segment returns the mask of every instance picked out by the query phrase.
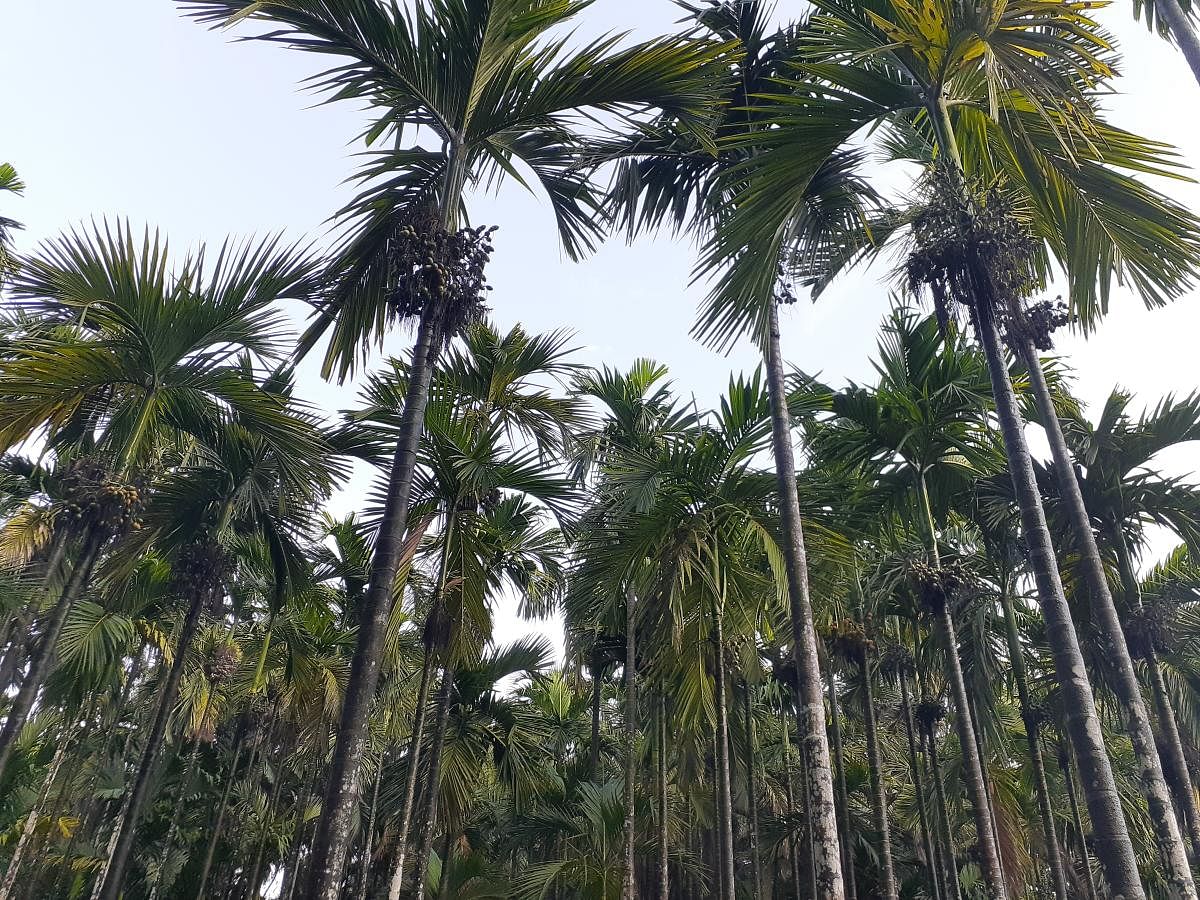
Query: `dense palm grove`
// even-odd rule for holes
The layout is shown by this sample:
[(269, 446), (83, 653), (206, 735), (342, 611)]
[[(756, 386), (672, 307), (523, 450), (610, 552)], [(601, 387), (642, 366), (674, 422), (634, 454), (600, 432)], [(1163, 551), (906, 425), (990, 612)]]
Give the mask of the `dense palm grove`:
[[(1078, 0), (820, 0), (792, 23), (755, 0), (682, 3), (680, 33), (640, 43), (570, 36), (589, 4), (572, 0), (180, 0), (181, 15), (316, 57), (315, 91), (368, 113), (356, 198), (338, 213), (327, 253), (268, 237), (176, 252), (160, 235), (103, 219), (18, 253), (15, 220), (0, 217), (0, 277), (5, 299), (0, 346), (0, 656), (0, 900), (23, 898), (532, 898), (888, 898), (1195, 898), (1200, 852), (1200, 485), (1161, 470), (1162, 454), (1200, 438), (1200, 395), (1135, 398), (1115, 387), (1102, 409), (1083, 409), (1053, 332), (1101, 327), (1114, 288), (1155, 307), (1186, 295), (1200, 272), (1200, 220), (1173, 199), (1166, 179), (1187, 177), (1172, 149), (1107, 122), (1100, 97), (1120, 85), (1113, 40)], [(735, 375), (709, 409), (648, 357), (626, 370), (584, 366), (570, 330), (540, 335), (492, 322), (509, 300), (486, 284), (494, 228), (468, 218), (473, 193), (512, 180), (545, 200), (573, 259), (612, 236), (682, 231), (698, 246), (696, 274), (710, 288), (693, 331), (718, 349), (748, 339), (763, 353), (759, 370)], [(878, 256), (891, 260), (870, 383), (829, 383), (783, 355), (779, 312)], [(296, 363), (318, 353), (325, 377), (356, 385), (345, 411), (314, 410), (296, 390)], [(1190, 6), (1160, 0), (1137, 10), (1200, 67)], [(494, 640), (496, 620), (562, 621), (565, 639)], [(327, 512), (355, 469), (375, 472), (375, 487), (342, 519)], [(412, 352), (381, 361), (382, 337), (407, 328)], [(24, 185), (7, 164), (0, 177), (8, 212)], [(285, 310), (299, 301), (312, 310), (301, 331)], [(1045, 436), (1049, 454), (1031, 455), (1026, 435)]]

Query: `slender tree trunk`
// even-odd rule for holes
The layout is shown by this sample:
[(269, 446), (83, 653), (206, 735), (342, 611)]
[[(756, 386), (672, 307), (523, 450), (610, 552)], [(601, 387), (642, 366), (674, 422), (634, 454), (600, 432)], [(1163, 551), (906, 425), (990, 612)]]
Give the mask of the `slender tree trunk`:
[[(314, 757), (304, 782), (305, 787), (298, 806), (295, 834), (289, 856), (280, 895), (281, 900), (291, 900), (301, 880), (300, 875), (303, 859), (303, 852), (307, 821), (305, 817), (315, 789), (316, 782), (319, 777), (324, 754), (319, 752)], [(327, 747), (328, 737), (327, 731), (323, 728), (321, 734), (321, 742)]]
[(633, 587), (627, 585), (625, 590), (626, 624), (625, 687), (625, 745), (624, 800), (622, 900), (636, 900), (635, 858), (635, 798), (637, 763), (635, 754), (638, 717), (637, 702), (636, 633), (636, 599)]
[[(1195, 793), (1174, 711), (1166, 690), (1156, 649), (1152, 644), (1147, 649), (1145, 663), (1155, 704), (1162, 744), (1166, 751), (1164, 762), (1164, 775), (1168, 777), (1177, 804), (1181, 810), (1192, 847), (1194, 861), (1200, 862), (1200, 813), (1197, 809)], [(1120, 525), (1115, 523), (1110, 526), (1112, 541), (1117, 552), (1119, 572), (1127, 603), (1140, 611), (1143, 605), (1140, 586), (1126, 539)]]
[[(1075, 474), (1074, 463), (1066, 443), (1041, 366), (1037, 351), (1026, 339), (1021, 347), (1034, 395), (1051, 449), (1061, 501), (1068, 518), (1078, 555), (1077, 566), (1087, 590), (1094, 618), (1103, 640), (1102, 649), (1113, 671), (1111, 686), (1118, 699), (1138, 763), (1141, 792), (1145, 795), (1158, 844), (1166, 865), (1166, 875), (1178, 897), (1196, 900), (1197, 893), (1154, 739), (1151, 724), (1101, 559), (1092, 527)], [(1105, 839), (1094, 812), (1092, 817), (1098, 840)], [(1108, 853), (1100, 852), (1100, 860), (1105, 863)], [(1084, 778), (1086, 792), (1091, 778)], [(1076, 748), (1082, 764), (1084, 754)]]
[(933, 893), (933, 900), (942, 900), (944, 889), (941, 864), (936, 853), (930, 827), (922, 766), (917, 744), (909, 690), (906, 675), (900, 671), (898, 678), (901, 694), (901, 711), (906, 735), (910, 765), (916, 798), (923, 851)]
[(1178, 806), (1182, 809), (1194, 860), (1200, 864), (1200, 814), (1197, 810), (1195, 791), (1173, 707), (1165, 685), (1157, 653), (1151, 648), (1147, 656), (1146, 665), (1155, 702), (1162, 741), (1167, 752), (1165, 758), (1167, 774), (1173, 783)]
[(99, 894), (99, 900), (117, 900), (121, 893), (139, 819), (145, 802), (148, 798), (153, 768), (164, 737), (171, 707), (177, 694), (188, 652), (197, 631), (206, 593), (198, 591), (191, 598), (181, 630), (173, 661), (158, 697), (155, 715), (140, 759), (137, 773), (129, 794), (127, 805), (115, 830), (115, 841)]
[(657, 847), (659, 900), (670, 900), (668, 829), (669, 823), (668, 794), (667, 742), (668, 738), (667, 713), (665, 695), (660, 693), (658, 707), (658, 746), (657, 750), (659, 823), (657, 839)]
[(1008, 588), (1004, 587), (1001, 592), (1001, 602), (1005, 619), (1010, 662), (1017, 689), (1019, 702), (1025, 725), (1026, 738), (1032, 775), (1037, 796), (1044, 845), (1056, 900), (1067, 900), (1067, 883), (1060, 849), (1054, 824), (1053, 812), (1039, 739), (1040, 725), (1033, 715), (1028, 686), (1028, 677), (1012, 598)]
[(1097, 894), (1082, 816), (1075, 786), (1075, 782), (1066, 742), (1060, 740), (1058, 747), (1058, 765), (1063, 776), (1078, 846), (1080, 861), (1087, 889), (1088, 900), (1096, 900)]
[[(1006, 897), (1005, 883), (992, 820), (990, 798), (985, 777), (960, 658), (951, 597), (945, 597), (939, 608), (934, 611), (934, 617), (946, 647), (947, 678), (953, 695), (956, 730), (960, 745), (964, 778), (976, 828), (981, 870), (990, 896), (1002, 900)], [(920, 499), (926, 516), (933, 565), (940, 570), (941, 560), (936, 527), (925, 476), (925, 469), (922, 463), (919, 478)]]
[(262, 878), (262, 870), (268, 837), (269, 826), (277, 808), (284, 781), (283, 767), (281, 766), (275, 771), (275, 781), (268, 800), (263, 826), (256, 842), (256, 850), (247, 885), (245, 896), (246, 900), (259, 900), (260, 893), (259, 889)]
[(65, 734), (60, 737), (59, 744), (44, 782), (33, 806), (28, 813), (19, 838), (10, 858), (3, 881), (0, 885), (0, 900), (11, 900), (15, 896), (14, 890), (24, 859), (25, 854), (31, 844), (45, 804), (67, 753), (70, 742)]
[[(162, 888), (163, 872), (169, 861), (170, 852), (178, 829), (180, 816), (190, 790), (197, 762), (200, 742), (197, 736), (189, 753), (179, 796), (174, 805), (172, 815), (152, 887), (147, 900), (156, 900)], [(200, 720), (202, 728), (206, 718), (213, 688), (210, 686), (203, 705)]]
[(785, 792), (789, 825), (787, 831), (789, 857), (792, 877), (793, 890), (796, 898), (801, 897), (801, 868), (799, 858), (799, 850), (795, 827), (795, 817), (796, 813), (790, 743), (788, 735), (790, 726), (787, 720), (786, 709), (781, 709), (781, 722), (782, 748), (784, 768)]
[(379, 768), (374, 783), (370, 809), (367, 826), (364, 836), (363, 862), (361, 868), (357, 893), (358, 900), (366, 900), (370, 870), (378, 803), (380, 785), (383, 771), (383, 760), (380, 760)]
[(848, 793), (845, 776), (844, 755), (841, 731), (840, 704), (837, 695), (835, 678), (831, 672), (828, 680), (829, 686), (830, 729), (833, 742), (833, 759), (838, 801), (838, 812), (845, 884), (846, 900), (857, 900), (856, 871), (852, 856), (848, 799)]
[(229, 804), (229, 800), (233, 785), (236, 779), (237, 767), (241, 757), (244, 743), (244, 732), (239, 732), (232, 763), (223, 788), (216, 818), (209, 835), (198, 888), (194, 900), (204, 900), (206, 887), (208, 882)]
[(872, 667), (869, 654), (863, 661), (860, 668), (863, 699), (864, 724), (873, 803), (874, 823), (878, 835), (883, 897), (887, 900), (897, 900), (898, 892), (893, 863), (887, 805), (881, 772), (881, 764), (872, 680)]
[(752, 900), (763, 900), (761, 863), (759, 851), (759, 832), (758, 809), (756, 730), (753, 712), (750, 684), (745, 684), (743, 698), (747, 747), (746, 760), (747, 794), (749, 821), (749, 846), (752, 875)]
[(953, 900), (961, 900), (962, 894), (954, 843), (954, 837), (950, 822), (941, 769), (935, 737), (931, 730), (925, 730), (922, 737), (925, 742), (931, 777), (935, 790), (935, 798), (940, 826), (944, 839), (944, 854), (947, 879), (947, 892)]
[(717, 749), (718, 827), (717, 835), (722, 863), (722, 882), (718, 897), (722, 900), (735, 900), (735, 888), (732, 807), (730, 745), (723, 623), (723, 609), (717, 608), (715, 619), (715, 678), (716, 738)]
[(806, 795), (813, 838), (813, 866), (817, 887), (816, 900), (842, 900), (845, 896), (831, 762), (826, 734), (822, 682), (809, 588), (806, 556), (800, 510), (782, 357), (777, 304), (770, 302), (766, 355), (767, 380), (772, 418), (772, 441), (780, 500), (795, 662), (798, 684), (797, 733), (807, 770)]
[(591, 668), (591, 686), (592, 690), (591, 705), (591, 727), (589, 749), (589, 766), (588, 771), (589, 779), (596, 781), (598, 776), (600, 749), (601, 708), (603, 681), (600, 674), (600, 666)]
[(443, 840), (439, 880), (437, 896), (438, 900), (445, 900), (448, 896), (450, 868), (450, 861), (453, 850), (453, 835), (448, 825)]
[(440, 783), (440, 767), (448, 726), (450, 708), (456, 670), (452, 650), (447, 649), (441, 687), (438, 693), (435, 726), (430, 752), (423, 826), (416, 863), (416, 879), (414, 897), (418, 900), (426, 900), (426, 891), (429, 863), (436, 831)]
[(403, 797), (395, 862), (389, 884), (388, 895), (389, 900), (399, 900), (401, 894), (415, 797), (415, 789), (419, 771), (422, 744), (424, 739), (426, 712), (434, 652), (430, 643), (426, 642), (422, 671), (406, 768), (405, 790)]
[(17, 739), (26, 721), (48, 673), (58, 637), (75, 602), (85, 589), (105, 539), (98, 529), (91, 529), (84, 541), (80, 556), (46, 620), (40, 637), (29, 655), (27, 672), (9, 709), (4, 726), (0, 733), (0, 778), (4, 774)]
[(1186, 60), (1198, 84), (1200, 84), (1200, 39), (1192, 22), (1184, 11), (1178, 0), (1154, 0), (1154, 11), (1169, 27), (1172, 37)]
[(1137, 860), (1122, 809), (1079, 642), (1064, 594), (1024, 432), (992, 312), (986, 299), (976, 304), (976, 324), (987, 359), (1000, 424), (1021, 517), (1023, 537), (1028, 548), (1056, 673), (1062, 691), (1067, 728), (1079, 761), (1086, 798), (1105, 875), (1113, 891), (1128, 900), (1143, 900), (1146, 896), (1137, 867)]
[(370, 574), (370, 582), (363, 608), (334, 751), (326, 781), (325, 795), (314, 839), (305, 897), (309, 900), (338, 900), (351, 835), (352, 813), (359, 794), (359, 771), (365, 747), (369, 715), (379, 681), (379, 669), (409, 515), (411, 491), (431, 379), (441, 335), (435, 335), (435, 310), (430, 302), (422, 314), (417, 333), (396, 448)]

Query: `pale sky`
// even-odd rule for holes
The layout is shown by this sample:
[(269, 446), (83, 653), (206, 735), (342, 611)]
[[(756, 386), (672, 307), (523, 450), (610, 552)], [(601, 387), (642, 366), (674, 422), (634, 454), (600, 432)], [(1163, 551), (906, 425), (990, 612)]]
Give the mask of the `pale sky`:
[[(313, 107), (316, 98), (297, 89), (300, 79), (318, 70), (317, 58), (254, 42), (238, 44), (179, 16), (171, 0), (7, 0), (0, 30), (0, 81), (5, 87), (0, 119), (0, 162), (12, 162), (28, 185), (24, 198), (0, 200), (0, 213), (26, 224), (16, 241), (21, 250), (91, 217), (121, 218), (163, 229), (179, 253), (200, 240), (218, 244), (224, 236), (284, 232), (292, 238), (325, 239), (327, 218), (349, 195), (341, 181), (352, 172), (361, 117), (349, 105)], [(682, 241), (641, 240), (633, 247), (615, 239), (582, 265), (568, 262), (558, 250), (552, 217), (538, 199), (513, 186), (498, 197), (476, 197), (469, 207), (474, 223), (499, 225), (490, 276), (495, 320), (504, 328), (520, 320), (531, 331), (573, 328), (584, 362), (622, 367), (641, 355), (669, 364), (678, 391), (709, 405), (724, 386), (732, 369), (752, 369), (757, 357), (746, 343), (724, 358), (688, 338), (700, 291), (688, 286), (694, 249)], [(1117, 382), (1150, 404), (1168, 392), (1189, 392), (1199, 384), (1200, 291), (1169, 308), (1149, 313), (1125, 292), (1115, 296), (1111, 316), (1087, 342), (1067, 337), (1058, 346), (1079, 372), (1078, 390), (1086, 401), (1098, 404)], [(1119, 92), (1109, 103), (1116, 124), (1177, 146), (1190, 165), (1200, 165), (1200, 89), (1174, 48), (1147, 33), (1125, 2), (1102, 13), (1126, 52)], [(831, 380), (867, 379), (879, 322), (888, 308), (887, 272), (882, 268), (835, 284), (815, 306), (804, 302), (784, 312), (784, 351), (788, 361)], [(582, 17), (585, 33), (627, 28), (644, 37), (670, 30), (680, 11), (668, 0), (598, 0)], [(331, 412), (352, 404), (353, 390), (320, 381), (314, 361), (302, 372), (299, 395)], [(1168, 461), (1173, 472), (1200, 468), (1195, 444)], [(1173, 182), (1171, 195), (1194, 208), (1200, 203), (1200, 186)], [(360, 484), (335, 499), (337, 513), (361, 506)], [(502, 614), (497, 632), (506, 637), (524, 629)], [(395, 354), (407, 346), (408, 334), (396, 333), (386, 347)]]

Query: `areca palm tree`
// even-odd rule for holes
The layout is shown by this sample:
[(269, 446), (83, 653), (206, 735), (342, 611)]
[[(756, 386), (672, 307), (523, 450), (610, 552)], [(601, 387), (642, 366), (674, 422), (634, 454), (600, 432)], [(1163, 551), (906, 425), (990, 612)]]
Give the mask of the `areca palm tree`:
[(234, 424), (212, 438), (210, 454), (199, 450), (193, 463), (173, 473), (167, 482), (156, 487), (139, 542), (156, 544), (171, 553), (176, 589), (187, 602), (171, 666), (167, 671), (137, 772), (112, 840), (110, 855), (98, 896), (99, 900), (114, 900), (123, 892), (126, 869), (136, 827), (149, 791), (151, 775), (188, 656), (206, 607), (221, 612), (231, 567), (230, 546), (242, 542), (262, 544), (271, 562), (276, 599), (282, 600), (305, 560), (298, 540), (309, 534), (316, 506), (331, 493), (339, 470), (315, 427), (295, 412), (295, 434), (311, 433), (307, 442), (281, 447)]
[[(335, 266), (333, 291), (302, 344), (308, 346), (333, 325), (324, 371), (344, 377), (397, 319), (418, 318), (404, 417), (393, 462), (385, 519), (381, 523), (359, 646), (319, 830), (311, 894), (329, 898), (342, 870), (369, 706), (378, 678), (376, 659), (410, 507), (412, 481), (430, 378), (440, 347), (481, 300), (482, 265), (490, 251), (484, 233), (459, 231), (468, 187), (508, 180), (534, 185), (550, 199), (565, 249), (574, 256), (588, 249), (598, 233), (595, 197), (574, 162), (584, 113), (629, 116), (649, 108), (671, 109), (686, 120), (699, 121), (711, 102), (713, 47), (687, 38), (667, 38), (622, 48), (620, 37), (605, 37), (574, 50), (548, 32), (569, 22), (587, 4), (533, 0), (445, 0), (408, 7), (369, 0), (184, 0), (182, 6), (200, 21), (224, 25), (247, 17), (276, 25), (263, 37), (334, 60), (315, 82), (331, 98), (365, 101), (372, 117), (367, 142), (394, 142), (394, 149), (377, 151), (360, 173), (365, 189), (341, 214), (352, 226)], [(430, 291), (424, 267), (430, 241), (446, 249), (435, 263), (451, 269)], [(412, 133), (437, 148), (402, 147)], [(392, 302), (407, 293), (409, 302)]]
[[(913, 219), (918, 248), (907, 267), (913, 282), (969, 307), (985, 350), (1003, 432), (1060, 680), (1070, 696), (1070, 733), (1086, 775), (1088, 801), (1111, 885), (1131, 897), (1143, 895), (1109, 760), (1101, 743), (1093, 698), (1060, 581), (1000, 341), (999, 325), (1022, 324), (1020, 304), (1055, 259), (1067, 271), (1071, 308), (1087, 328), (1103, 313), (1112, 279), (1125, 276), (1151, 305), (1177, 294), (1196, 267), (1196, 225), (1186, 210), (1122, 172), (1170, 168), (1159, 146), (1110, 127), (1096, 115), (1091, 93), (1111, 72), (1110, 42), (1083, 10), (1067, 2), (1035, 7), (997, 1), (982, 8), (930, 5), (926, 25), (905, 4), (822, 3), (804, 48), (801, 80), (767, 98), (763, 115), (783, 125), (739, 140), (756, 152), (727, 178), (745, 186), (706, 250), (702, 271), (722, 271), (700, 318), (700, 333), (727, 339), (741, 323), (763, 322), (780, 266), (800, 247), (803, 274), (810, 274), (811, 249), (796, 241), (789, 223), (819, 167), (863, 128), (882, 123), (888, 154), (928, 161), (936, 154), (945, 174), (930, 183), (935, 200)], [(1022, 219), (1014, 232), (1030, 238), (1005, 259), (976, 257), (971, 231), (982, 229), (984, 201), (964, 198), (973, 173), (1004, 180), (993, 194), (1018, 196)], [(1180, 841), (1155, 788), (1149, 791), (1174, 879), (1187, 895), (1190, 880)], [(871, 237), (877, 245), (912, 217), (896, 214), (881, 221)], [(861, 231), (832, 257), (837, 264), (853, 259), (863, 248)], [(993, 225), (1005, 202), (993, 196)], [(1124, 197), (1119, 209), (1108, 202), (1117, 195)], [(1152, 786), (1155, 766), (1147, 754)]]
[[(668, 370), (650, 360), (640, 359), (625, 374), (607, 368), (579, 375), (574, 386), (578, 394), (601, 403), (605, 415), (598, 427), (586, 431), (576, 439), (574, 466), (577, 477), (584, 480), (597, 471), (603, 473), (626, 454), (653, 453), (688, 431), (694, 420), (689, 414), (679, 409), (664, 380)], [(625, 739), (624, 744), (624, 804), (622, 900), (634, 900), (635, 787), (636, 761), (634, 756), (637, 721), (637, 596), (633, 585), (634, 571), (613, 572), (615, 580), (599, 593), (573, 591), (566, 599), (567, 630), (590, 642), (593, 659), (598, 659), (601, 632), (624, 632)], [(589, 514), (585, 530), (593, 536), (605, 534), (610, 525), (608, 504), (620, 495), (620, 489), (602, 475), (597, 489), (604, 500)], [(595, 714), (591, 755), (594, 778), (598, 755), (600, 686), (593, 685)], [(592, 678), (598, 679), (600, 666), (592, 666)], [(619, 625), (614, 615), (618, 609), (624, 609)]]
[[(938, 519), (944, 524), (948, 502), (970, 489), (974, 478), (994, 467), (995, 449), (980, 413), (986, 408), (990, 384), (984, 360), (952, 336), (944, 345), (934, 316), (919, 319), (912, 311), (894, 310), (884, 327), (884, 340), (877, 366), (881, 382), (872, 390), (854, 385), (836, 392), (805, 377), (795, 402), (811, 412), (827, 411), (833, 418), (813, 429), (812, 448), (820, 457), (866, 471), (867, 477), (878, 478), (880, 492), (898, 492), (898, 502), (915, 504), (914, 517), (925, 522), (925, 537), (933, 567), (941, 568)], [(1001, 863), (991, 826), (991, 801), (986, 790), (983, 764), (975, 750), (977, 737), (960, 660), (953, 597), (945, 597), (931, 607), (946, 647), (948, 676), (955, 705), (955, 721), (963, 754), (965, 777), (974, 812), (984, 874), (996, 893), (1003, 893)], [(1051, 846), (1055, 846), (1052, 822), (1046, 821)], [(1057, 889), (1065, 896), (1065, 886), (1059, 878)]]
[[(1112, 636), (1103, 613), (1095, 612), (1109, 645), (1138, 643), (1125, 652), (1144, 659), (1159, 724), (1166, 766), (1195, 852), (1200, 852), (1200, 818), (1172, 706), (1168, 700), (1154, 643), (1125, 638), (1131, 632), (1130, 617), (1137, 622), (1142, 606), (1133, 550), (1144, 542), (1144, 528), (1150, 524), (1164, 525), (1193, 547), (1200, 537), (1196, 527), (1200, 497), (1194, 487), (1181, 479), (1168, 478), (1155, 470), (1157, 456), (1171, 447), (1200, 439), (1200, 401), (1194, 396), (1166, 399), (1135, 420), (1127, 411), (1132, 397), (1120, 391), (1111, 392), (1095, 425), (1090, 424), (1068, 397), (1061, 430), (1064, 446), (1070, 451), (1070, 480), (1078, 479), (1078, 490), (1100, 545), (1115, 562), (1123, 595), (1120, 616), (1123, 634)], [(1111, 677), (1120, 696), (1130, 690), (1118, 652), (1116, 661), (1106, 652), (1106, 662), (1115, 670)], [(1054, 484), (1063, 484), (1062, 457), (1057, 453), (1049, 474)], [(1038, 417), (1053, 432), (1058, 424), (1045, 418), (1047, 396), (1043, 394)], [(1058, 505), (1071, 514), (1070, 496), (1058, 498)]]
[[(621, 157), (610, 198), (613, 215), (634, 231), (670, 223), (677, 229), (687, 224), (705, 233), (724, 217), (727, 203), (744, 185), (735, 173), (755, 151), (738, 142), (768, 124), (754, 109), (754, 97), (774, 90), (773, 84), (791, 70), (801, 32), (792, 27), (772, 31), (768, 3), (739, 1), (696, 6), (685, 4), (698, 26), (740, 46), (741, 53), (730, 61), (729, 90), (712, 126), (721, 151), (714, 154), (686, 123), (666, 115), (626, 143), (600, 148), (600, 158)], [(843, 889), (828, 745), (821, 711), (824, 706), (799, 500), (796, 491), (796, 468), (790, 431), (776, 298), (773, 293), (752, 332), (763, 353), (772, 407), (772, 444), (783, 514), (795, 661), (804, 697), (797, 722), (799, 743), (806, 756), (808, 807), (814, 822), (817, 881), (821, 897), (839, 897)], [(851, 152), (823, 158), (819, 176), (808, 179), (790, 212), (787, 227), (791, 235), (807, 237), (814, 265), (831, 251), (830, 237), (854, 231), (875, 197), (854, 171), (858, 156)], [(777, 299), (788, 303), (793, 297), (785, 292)], [(727, 336), (746, 323), (731, 324)]]
[[(574, 371), (565, 334), (529, 335), (519, 325), (503, 335), (486, 322), (469, 326), (460, 346), (453, 347), (440, 364), (434, 380), (434, 399), (426, 411), (426, 434), (414, 483), (418, 505), (441, 522), (435, 593), (425, 632), (426, 653), (408, 759), (392, 892), (398, 895), (403, 883), (418, 764), (424, 751), (426, 720), (425, 704), (435, 663), (441, 659), (443, 688), (454, 681), (448, 655), (461, 655), (467, 663), (490, 630), (490, 612), (481, 591), (488, 591), (487, 579), (502, 567), (472, 555), (484, 550), (473, 542), (483, 506), (511, 515), (512, 537), (530, 540), (525, 549), (532, 551), (538, 534), (531, 511), (511, 506), (511, 498), (524, 495), (546, 504), (565, 519), (571, 518), (571, 489), (558, 467), (558, 454), (569, 431), (586, 421), (576, 400), (558, 395), (539, 381), (564, 381)], [(396, 365), (391, 372), (372, 377), (365, 392), (366, 406), (351, 415), (355, 427), (367, 427), (377, 442), (386, 445), (403, 425), (404, 400), (412, 369)], [(552, 591), (540, 592), (530, 583), (523, 598), (527, 613), (544, 615)], [(556, 552), (555, 540), (550, 532), (541, 535), (547, 560)], [(471, 593), (463, 591), (464, 579), (471, 579)], [(441, 751), (436, 739), (432, 744), (435, 760)], [(439, 708), (450, 699), (439, 692)]]
[(78, 543), (81, 549), (46, 617), (20, 690), (0, 735), (0, 770), (44, 680), (57, 637), (72, 606), (88, 582), (105, 546), (133, 524), (141, 496), (133, 478), (152, 466), (166, 436), (206, 442), (230, 422), (275, 441), (308, 443), (278, 398), (246, 375), (247, 366), (276, 363), (287, 350), (276, 301), (309, 296), (316, 264), (296, 247), (283, 247), (278, 239), (222, 245), (214, 258), (202, 249), (182, 259), (172, 271), (165, 241), (147, 232), (139, 247), (129, 227), (97, 228), (65, 235), (26, 258), (10, 289), (31, 315), (68, 326), (26, 337), (0, 363), (0, 446), (8, 447), (41, 435), (55, 448), (82, 448), (65, 509), (57, 510), (48, 567), (53, 573), (68, 543)]

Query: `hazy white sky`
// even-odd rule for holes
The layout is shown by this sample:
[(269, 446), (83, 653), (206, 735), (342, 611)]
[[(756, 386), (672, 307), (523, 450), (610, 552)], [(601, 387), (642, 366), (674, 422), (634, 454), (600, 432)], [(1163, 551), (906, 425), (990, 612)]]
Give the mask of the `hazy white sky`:
[[(29, 186), (23, 199), (5, 200), (1, 213), (26, 223), (17, 245), (24, 249), (92, 216), (117, 217), (163, 229), (179, 252), (198, 241), (218, 242), (227, 234), (261, 234), (283, 230), (290, 236), (323, 239), (326, 219), (349, 195), (342, 181), (354, 168), (352, 140), (362, 120), (350, 106), (320, 106), (296, 85), (318, 65), (318, 59), (258, 43), (233, 43), (229, 34), (206, 30), (179, 16), (171, 0), (8, 0), (0, 33), (0, 81), (5, 87), (0, 122), (0, 160), (13, 163)], [(491, 269), (495, 318), (503, 327), (519, 321), (534, 332), (567, 326), (577, 333), (583, 361), (622, 367), (641, 355), (668, 363), (680, 392), (695, 393), (701, 405), (713, 401), (733, 369), (754, 367), (755, 353), (745, 344), (724, 358), (688, 338), (699, 291), (688, 287), (693, 248), (673, 240), (612, 241), (584, 264), (568, 263), (557, 248), (552, 219), (538, 199), (516, 188), (471, 203), (473, 222), (500, 225)], [(1146, 401), (1196, 388), (1200, 308), (1196, 292), (1170, 308), (1147, 313), (1126, 293), (1116, 296), (1112, 316), (1090, 340), (1066, 339), (1059, 343), (1078, 371), (1080, 393), (1097, 404), (1117, 382)], [(1104, 21), (1122, 40), (1125, 73), (1109, 106), (1118, 125), (1176, 145), (1190, 165), (1200, 165), (1200, 90), (1176, 51), (1133, 21), (1128, 1), (1103, 12)], [(835, 285), (816, 306), (802, 303), (784, 313), (786, 359), (829, 380), (867, 379), (877, 326), (889, 303), (883, 267)], [(586, 32), (628, 28), (645, 36), (670, 29), (680, 12), (669, 0), (598, 0), (584, 17)], [(302, 375), (301, 395), (330, 412), (351, 405), (352, 389), (323, 383), (310, 365)], [(1199, 468), (1195, 445), (1169, 460), (1172, 470), (1189, 472)], [(1200, 204), (1200, 186), (1172, 183), (1171, 195), (1194, 207)], [(361, 505), (357, 487), (336, 504), (345, 511)], [(397, 333), (386, 347), (400, 353), (409, 336)], [(781, 0), (782, 12), (801, 4)]]

